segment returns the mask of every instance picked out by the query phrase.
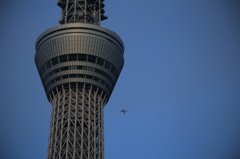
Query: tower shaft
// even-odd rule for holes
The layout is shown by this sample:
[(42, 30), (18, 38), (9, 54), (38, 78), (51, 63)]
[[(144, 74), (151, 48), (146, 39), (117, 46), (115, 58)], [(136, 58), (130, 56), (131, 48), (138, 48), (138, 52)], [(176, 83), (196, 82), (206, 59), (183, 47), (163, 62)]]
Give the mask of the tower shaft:
[(50, 133), (48, 153), (48, 159), (104, 159), (103, 148), (104, 148), (103, 141), (103, 108), (106, 102), (105, 98), (90, 86), (90, 87), (85, 84), (70, 84), (61, 87), (63, 88), (55, 93), (50, 100), (52, 107), (51, 131)]

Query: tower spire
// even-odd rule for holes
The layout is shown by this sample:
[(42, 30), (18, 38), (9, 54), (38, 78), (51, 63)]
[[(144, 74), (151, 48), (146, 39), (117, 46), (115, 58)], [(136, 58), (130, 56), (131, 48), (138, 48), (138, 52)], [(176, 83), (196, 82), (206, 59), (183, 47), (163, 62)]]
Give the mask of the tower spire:
[(103, 0), (58, 0), (58, 1), (57, 5), (62, 9), (62, 13), (61, 18), (59, 21), (60, 24), (75, 23), (88, 23), (98, 25), (100, 25), (102, 20), (104, 20), (108, 18), (107, 16), (103, 15), (105, 12), (105, 10), (103, 9), (105, 6), (103, 2), (105, 1)]

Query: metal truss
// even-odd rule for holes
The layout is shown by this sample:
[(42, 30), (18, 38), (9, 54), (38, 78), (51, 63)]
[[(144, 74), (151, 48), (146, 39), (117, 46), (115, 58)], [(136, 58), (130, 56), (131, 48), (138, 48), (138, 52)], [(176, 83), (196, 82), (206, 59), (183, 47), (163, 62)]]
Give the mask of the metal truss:
[(103, 10), (104, 6), (105, 6), (103, 2), (105, 0), (58, 0), (58, 6), (62, 8), (62, 15), (60, 20), (59, 21), (60, 24), (73, 23), (79, 22), (82, 23), (89, 23), (97, 25), (100, 25), (102, 20), (108, 19), (107, 18), (107, 17), (103, 15), (105, 11)]
[(78, 83), (74, 88), (69, 84), (68, 88), (62, 86), (61, 91), (57, 91), (51, 95), (50, 101), (52, 105), (52, 115), (49, 141), (48, 154), (48, 159), (104, 159), (104, 151), (103, 116), (103, 108), (107, 100), (98, 90), (94, 90), (90, 87), (91, 88), (87, 88), (85, 83), (82, 88), (78, 87)]

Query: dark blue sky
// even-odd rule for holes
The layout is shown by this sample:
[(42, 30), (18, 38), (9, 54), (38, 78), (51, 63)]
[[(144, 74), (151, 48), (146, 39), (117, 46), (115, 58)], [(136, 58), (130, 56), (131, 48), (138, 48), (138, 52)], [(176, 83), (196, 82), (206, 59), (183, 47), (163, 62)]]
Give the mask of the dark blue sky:
[[(105, 159), (130, 159), (134, 158), (141, 159), (240, 159), (240, 2), (236, 0), (150, 0), (146, 1), (140, 0), (105, 0), (105, 11), (109, 19), (103, 22), (102, 26), (114, 31), (121, 37), (125, 45), (125, 65), (108, 104), (105, 108)], [(1, 127), (0, 136), (0, 159), (41, 159), (46, 158), (50, 123), (51, 107), (46, 98), (34, 61), (35, 50), (34, 46), (37, 38), (44, 30), (59, 25), (60, 11), (56, 4), (58, 0), (45, 0), (37, 1), (29, 0), (21, 1), (14, 0), (7, 2), (0, 1), (0, 69), (1, 77), (0, 88), (1, 92), (0, 101), (0, 123)], [(125, 115), (118, 112), (123, 108), (129, 112)]]

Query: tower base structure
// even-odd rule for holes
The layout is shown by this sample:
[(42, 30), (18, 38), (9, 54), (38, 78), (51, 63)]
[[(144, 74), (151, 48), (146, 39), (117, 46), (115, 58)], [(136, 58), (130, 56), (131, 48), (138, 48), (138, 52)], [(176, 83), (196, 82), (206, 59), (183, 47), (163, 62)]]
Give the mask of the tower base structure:
[(69, 23), (49, 29), (40, 35), (36, 43), (36, 50), (35, 61), (47, 97), (52, 106), (52, 112), (48, 152), (48, 159), (104, 159), (104, 142), (103, 119), (103, 109), (110, 97), (124, 63), (123, 56), (124, 46), (118, 35), (111, 31), (96, 25), (81, 23)]

